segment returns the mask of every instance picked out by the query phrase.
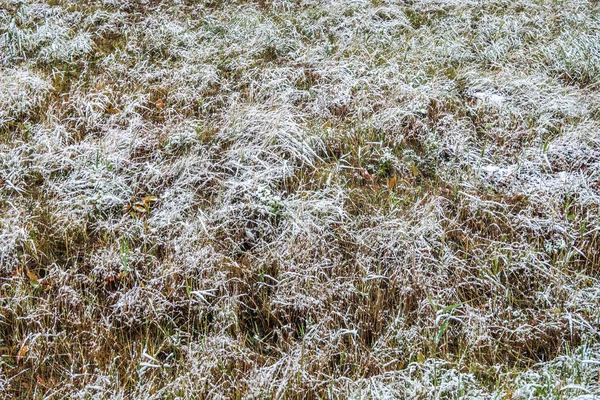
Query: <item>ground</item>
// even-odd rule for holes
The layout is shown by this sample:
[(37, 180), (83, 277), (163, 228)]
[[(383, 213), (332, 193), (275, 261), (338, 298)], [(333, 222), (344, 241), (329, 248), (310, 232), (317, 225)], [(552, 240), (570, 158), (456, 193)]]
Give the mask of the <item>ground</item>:
[(155, 399), (222, 398), (591, 399), (600, 394), (600, 2), (579, 0), (260, 0), (256, 1), (54, 0), (0, 0), (0, 394), (11, 399)]

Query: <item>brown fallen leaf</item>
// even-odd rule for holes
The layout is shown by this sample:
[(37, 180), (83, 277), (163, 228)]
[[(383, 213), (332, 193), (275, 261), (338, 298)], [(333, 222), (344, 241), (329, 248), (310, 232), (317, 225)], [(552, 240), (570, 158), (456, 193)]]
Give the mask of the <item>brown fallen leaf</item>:
[(372, 179), (372, 175), (365, 169), (364, 168), (360, 168), (359, 171), (363, 178), (366, 179)]
[(45, 382), (44, 378), (39, 375), (36, 375), (36, 381), (43, 386), (47, 385), (46, 384), (46, 380)]

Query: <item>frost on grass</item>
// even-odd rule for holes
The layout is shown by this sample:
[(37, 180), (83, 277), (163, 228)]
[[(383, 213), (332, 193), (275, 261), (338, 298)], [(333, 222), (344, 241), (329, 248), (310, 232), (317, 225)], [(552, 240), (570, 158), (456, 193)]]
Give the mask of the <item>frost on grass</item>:
[(14, 123), (23, 119), (35, 118), (36, 112), (43, 112), (39, 108), (44, 102), (46, 96), (52, 87), (45, 77), (26, 68), (18, 69), (7, 69), (2, 70), (2, 76), (0, 79), (0, 94), (3, 100), (0, 110), (0, 128), (4, 128), (10, 123)]
[(596, 2), (466, 1), (149, 1), (0, 1), (0, 350), (0, 391), (3, 397), (22, 398), (524, 398), (596, 398), (600, 393), (598, 380), (600, 320), (600, 186), (598, 8)]

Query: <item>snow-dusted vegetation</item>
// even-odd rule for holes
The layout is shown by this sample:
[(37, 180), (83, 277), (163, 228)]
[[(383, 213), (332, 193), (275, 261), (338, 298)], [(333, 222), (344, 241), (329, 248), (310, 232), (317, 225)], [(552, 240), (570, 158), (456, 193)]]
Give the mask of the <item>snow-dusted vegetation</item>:
[(593, 399), (600, 390), (600, 2), (579, 0), (177, 0), (0, 0), (0, 397), (36, 399), (338, 398), (475, 399)]

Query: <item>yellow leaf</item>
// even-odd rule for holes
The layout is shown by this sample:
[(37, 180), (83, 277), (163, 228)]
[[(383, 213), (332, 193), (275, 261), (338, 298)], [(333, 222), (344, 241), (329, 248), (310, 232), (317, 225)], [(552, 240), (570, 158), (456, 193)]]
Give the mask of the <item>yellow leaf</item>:
[(26, 273), (30, 280), (34, 281), (38, 281), (39, 280), (37, 276), (31, 270), (27, 269), (26, 272)]
[(132, 208), (136, 211), (141, 213), (145, 213), (147, 211), (145, 207), (137, 203), (132, 206)]
[(411, 168), (413, 176), (415, 177), (419, 175), (419, 171), (414, 163), (412, 165), (411, 163)]
[(145, 196), (143, 200), (144, 203), (151, 203), (157, 201), (157, 197), (155, 196)]

